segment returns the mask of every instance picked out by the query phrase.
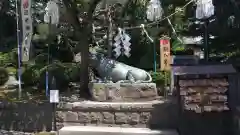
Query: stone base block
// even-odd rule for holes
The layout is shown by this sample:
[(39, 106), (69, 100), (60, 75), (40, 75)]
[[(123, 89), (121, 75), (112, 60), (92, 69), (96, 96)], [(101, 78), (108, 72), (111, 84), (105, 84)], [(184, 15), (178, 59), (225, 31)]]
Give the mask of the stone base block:
[(89, 86), (91, 92), (93, 96), (95, 101), (107, 101), (116, 102), (123, 101), (128, 102), (135, 101), (149, 101), (154, 100), (158, 98), (158, 95), (156, 85), (155, 83), (90, 83)]
[(146, 128), (130, 128), (112, 127), (103, 127), (85, 126), (68, 126), (70, 127), (65, 127), (60, 130), (59, 131), (59, 135), (97, 135), (95, 134), (100, 135), (178, 135), (178, 133), (174, 130), (153, 130)]

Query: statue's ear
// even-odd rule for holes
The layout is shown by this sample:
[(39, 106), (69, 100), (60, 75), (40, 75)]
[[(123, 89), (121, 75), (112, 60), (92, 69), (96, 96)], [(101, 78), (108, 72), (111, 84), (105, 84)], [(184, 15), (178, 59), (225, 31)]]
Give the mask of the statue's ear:
[(97, 57), (100, 58), (104, 57), (104, 54), (100, 53), (97, 53)]
[(101, 48), (97, 48), (96, 51), (97, 53), (101, 53), (102, 54), (107, 55), (107, 50)]
[(97, 52), (95, 48), (91, 47), (90, 49), (89, 47), (89, 52), (92, 54), (96, 54)]

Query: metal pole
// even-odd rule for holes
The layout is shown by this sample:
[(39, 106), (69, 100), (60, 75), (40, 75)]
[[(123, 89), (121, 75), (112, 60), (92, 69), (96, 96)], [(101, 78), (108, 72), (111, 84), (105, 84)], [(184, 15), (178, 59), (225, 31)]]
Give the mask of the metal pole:
[(154, 56), (153, 54), (154, 58), (154, 71), (156, 74), (157, 68), (156, 55), (156, 46), (154, 41), (153, 44), (153, 52)]
[[(57, 103), (52, 103), (52, 107), (53, 111), (52, 113), (53, 117), (53, 129), (51, 130), (56, 131), (57, 131), (56, 120), (56, 115)], [(51, 90), (57, 90), (56, 81), (55, 77), (53, 76), (51, 83)]]
[(208, 32), (208, 19), (207, 19), (205, 20), (204, 21), (204, 58), (206, 62), (209, 60), (209, 54), (208, 39), (208, 35), (209, 37)]
[[(51, 39), (52, 22), (52, 17), (53, 16), (49, 15), (49, 25), (48, 23), (49, 34), (48, 43), (46, 44), (48, 44), (47, 48), (48, 46), (47, 61), (46, 77), (46, 95), (48, 95), (49, 89), (49, 71), (48, 67), (50, 63), (50, 45), (52, 40)], [(53, 122), (53, 129), (51, 130), (56, 131), (57, 131), (56, 120), (56, 108), (57, 104), (56, 103), (52, 103), (52, 107), (53, 111), (52, 113), (53, 119), (52, 118)], [(56, 90), (56, 84), (55, 80), (56, 81), (54, 77), (52, 81), (51, 85), (51, 91), (52, 89)]]
[(47, 45), (48, 49), (47, 56), (47, 61), (46, 76), (46, 96), (48, 96), (49, 90), (49, 76), (48, 67), (50, 63), (50, 49), (51, 35), (51, 27), (52, 23), (51, 19), (52, 19), (50, 14), (49, 19), (48, 29), (49, 33), (49, 37)]
[(18, 0), (15, 0), (16, 12), (16, 18), (17, 32), (17, 36), (18, 52), (18, 83), (19, 87), (18, 98), (20, 99), (22, 96), (22, 92), (21, 81), (22, 83), (21, 78), (21, 51), (20, 36), (19, 21), (19, 13), (18, 4)]
[(57, 104), (56, 103), (52, 103), (53, 111), (53, 129), (51, 130), (56, 131), (57, 131), (56, 120), (56, 108)]
[[(157, 68), (156, 55), (156, 45), (154, 41), (153, 44), (153, 52), (154, 56), (153, 54), (154, 59), (153, 57), (154, 63), (154, 71), (156, 74)], [(155, 8), (154, 9), (154, 22), (155, 20), (156, 13)], [(158, 23), (157, 26), (158, 28)]]

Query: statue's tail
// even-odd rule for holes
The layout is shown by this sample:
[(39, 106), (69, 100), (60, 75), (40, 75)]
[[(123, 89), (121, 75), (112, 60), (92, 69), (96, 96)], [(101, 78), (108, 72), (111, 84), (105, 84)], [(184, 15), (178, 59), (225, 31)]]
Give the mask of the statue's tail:
[(145, 82), (149, 82), (148, 83), (152, 82), (152, 77), (149, 72), (146, 72), (147, 77)]

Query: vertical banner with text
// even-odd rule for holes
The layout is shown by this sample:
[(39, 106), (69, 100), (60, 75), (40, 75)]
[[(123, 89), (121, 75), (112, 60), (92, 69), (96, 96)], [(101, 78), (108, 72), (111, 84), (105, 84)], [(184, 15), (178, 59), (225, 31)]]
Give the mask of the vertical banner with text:
[(21, 57), (23, 62), (25, 61), (29, 61), (30, 57), (30, 51), (32, 36), (33, 30), (32, 21), (31, 4), (31, 0), (21, 0), (21, 10), (22, 26), (22, 40), (21, 53)]
[(171, 63), (172, 63), (170, 52), (171, 51), (170, 40), (169, 38), (164, 38), (160, 39), (160, 62), (161, 66), (160, 67), (162, 71), (170, 71), (171, 69)]

